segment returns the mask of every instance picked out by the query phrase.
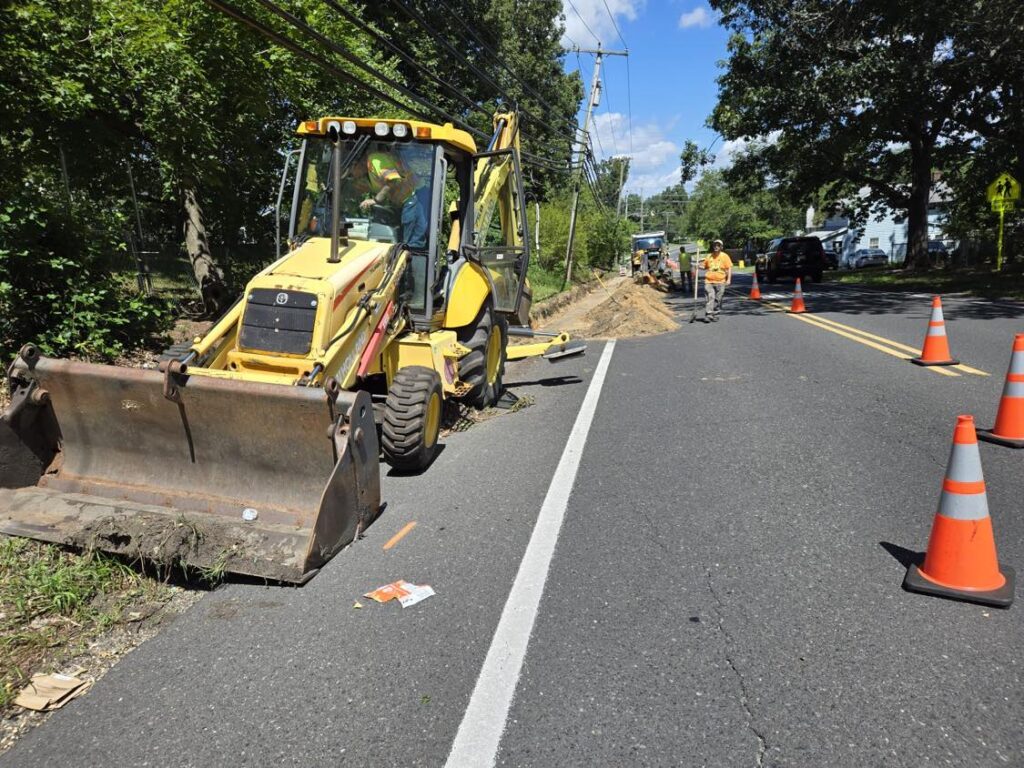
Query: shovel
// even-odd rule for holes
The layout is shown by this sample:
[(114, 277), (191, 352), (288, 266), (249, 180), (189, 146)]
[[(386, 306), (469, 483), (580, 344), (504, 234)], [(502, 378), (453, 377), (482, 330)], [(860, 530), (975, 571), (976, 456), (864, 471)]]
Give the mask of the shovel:
[(692, 269), (693, 287), (693, 300), (692, 311), (688, 322), (691, 324), (696, 321), (697, 313), (697, 300), (699, 277), (700, 270), (699, 266), (699, 247), (696, 254), (696, 260)]

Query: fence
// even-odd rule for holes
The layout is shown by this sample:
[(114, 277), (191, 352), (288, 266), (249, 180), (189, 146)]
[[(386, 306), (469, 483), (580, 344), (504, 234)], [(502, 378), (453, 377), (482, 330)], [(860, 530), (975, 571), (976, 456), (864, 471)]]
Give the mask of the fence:
[[(202, 304), (199, 288), (190, 259), (182, 243), (162, 243), (140, 242), (133, 233), (125, 233), (126, 248), (124, 260), (114, 266), (115, 271), (133, 275), (139, 293), (173, 299), (184, 307), (199, 309)], [(273, 244), (244, 244), (232, 246), (211, 245), (211, 255), (216, 265), (223, 271), (224, 279), (230, 293), (239, 294), (251, 277), (275, 260)]]

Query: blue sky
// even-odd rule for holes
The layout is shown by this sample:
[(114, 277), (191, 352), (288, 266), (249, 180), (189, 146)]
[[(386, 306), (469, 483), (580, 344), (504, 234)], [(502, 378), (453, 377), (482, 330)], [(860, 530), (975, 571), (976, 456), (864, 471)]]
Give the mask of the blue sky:
[[(606, 7), (612, 12), (629, 49), (629, 79), (632, 109), (632, 149), (630, 153), (627, 65), (623, 57), (605, 57), (602, 67), (603, 93), (591, 131), (598, 159), (618, 154), (632, 154), (633, 162), (627, 189), (651, 195), (678, 181), (678, 157), (684, 142), (690, 138), (704, 148), (714, 143), (717, 166), (726, 164), (735, 144), (721, 141), (705, 124), (717, 98), (718, 62), (726, 57), (727, 32), (718, 25), (716, 16), (702, 0), (563, 0), (567, 46), (596, 47), (596, 36), (605, 48), (623, 49)], [(588, 88), (594, 63), (592, 55), (568, 53), (565, 66), (571, 71), (580, 67)]]

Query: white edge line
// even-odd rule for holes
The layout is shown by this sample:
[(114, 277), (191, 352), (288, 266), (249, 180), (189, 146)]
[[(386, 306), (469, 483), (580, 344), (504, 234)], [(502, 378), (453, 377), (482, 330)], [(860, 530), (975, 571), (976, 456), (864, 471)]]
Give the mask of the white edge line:
[(544, 589), (550, 565), (589, 432), (615, 345), (612, 339), (605, 346), (552, 479), (472, 694), (446, 762), (446, 768), (491, 768), (495, 763)]

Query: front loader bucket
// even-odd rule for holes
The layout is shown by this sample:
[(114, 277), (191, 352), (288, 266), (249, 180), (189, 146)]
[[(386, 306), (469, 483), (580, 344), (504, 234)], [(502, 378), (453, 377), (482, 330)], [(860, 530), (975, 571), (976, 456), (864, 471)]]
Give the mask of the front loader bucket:
[(338, 392), (334, 401), (320, 388), (295, 387), (47, 359), (28, 346), (11, 369), (12, 404), (0, 419), (0, 533), (107, 551), (168, 565), (181, 564), (217, 573), (224, 571), (288, 582), (304, 582), (376, 517), (380, 508), (379, 455), (370, 397), (365, 393)]

